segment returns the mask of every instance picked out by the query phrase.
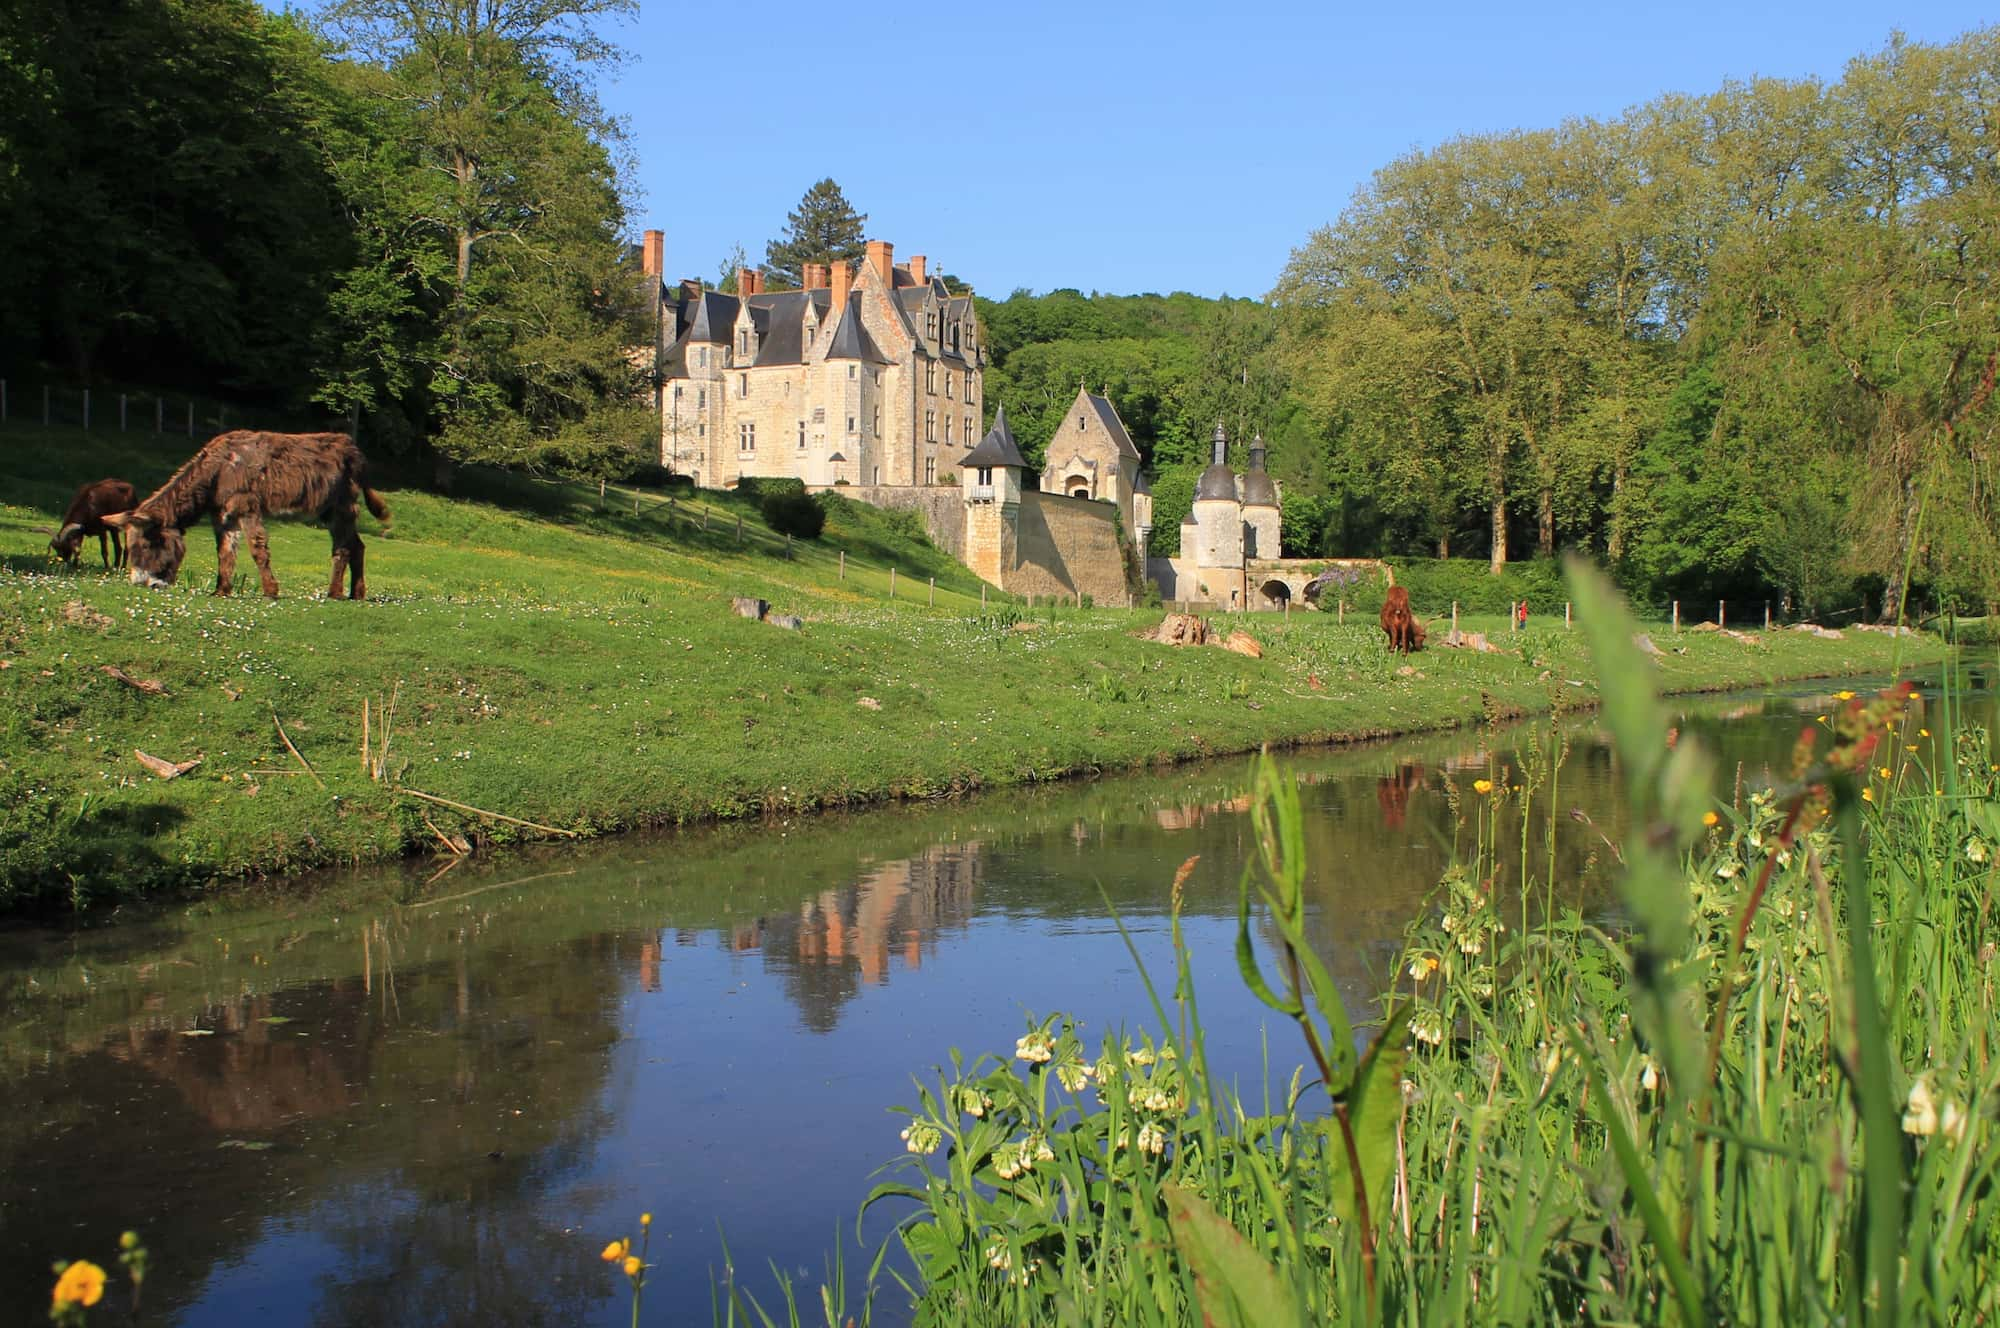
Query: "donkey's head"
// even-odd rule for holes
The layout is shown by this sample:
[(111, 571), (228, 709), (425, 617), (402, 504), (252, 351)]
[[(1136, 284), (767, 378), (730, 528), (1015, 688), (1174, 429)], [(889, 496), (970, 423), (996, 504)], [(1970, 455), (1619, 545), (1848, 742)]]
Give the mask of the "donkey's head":
[(72, 522), (63, 526), (51, 536), (49, 547), (52, 555), (64, 563), (73, 563), (77, 560), (84, 537), (82, 525)]
[(157, 517), (141, 509), (104, 517), (105, 524), (122, 529), (126, 535), (127, 555), (131, 582), (138, 585), (163, 588), (173, 585), (186, 552), (185, 542), (180, 529), (165, 524)]

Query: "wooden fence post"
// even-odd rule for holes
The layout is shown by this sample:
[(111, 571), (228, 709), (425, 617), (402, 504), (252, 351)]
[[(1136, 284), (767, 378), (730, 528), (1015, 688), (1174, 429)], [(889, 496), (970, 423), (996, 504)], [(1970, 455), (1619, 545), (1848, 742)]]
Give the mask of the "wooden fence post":
[(889, 597), (892, 601), (895, 597), (896, 583), (896, 569), (892, 566), (890, 570), (889, 585)]
[(740, 547), (743, 537), (743, 519), (741, 514), (739, 513), (736, 520), (736, 525), (735, 538), (736, 542)]
[(846, 558), (845, 551), (841, 550), (839, 554), (839, 579), (844, 582), (845, 576), (845, 568)]
[(1680, 615), (1679, 602), (1676, 600), (1672, 602), (1672, 629), (1675, 634), (1679, 634)]
[(1572, 619), (1571, 607), (1571, 601), (1565, 601), (1565, 631), (1571, 630)]
[(788, 561), (793, 558), (793, 537), (791, 533), (787, 531), (786, 536), (786, 546), (785, 555)]
[(1451, 631), (1455, 636), (1459, 630), (1459, 603), (1454, 599), (1451, 609)]
[(987, 609), (987, 585), (982, 581), (980, 591), (982, 613)]
[(1770, 602), (1767, 600), (1764, 607), (1764, 629), (1767, 633), (1771, 628), (1771, 609)]
[(1726, 602), (1718, 599), (1718, 614), (1717, 621), (1718, 627), (1726, 627)]
[(935, 608), (935, 576), (929, 578), (929, 606)]

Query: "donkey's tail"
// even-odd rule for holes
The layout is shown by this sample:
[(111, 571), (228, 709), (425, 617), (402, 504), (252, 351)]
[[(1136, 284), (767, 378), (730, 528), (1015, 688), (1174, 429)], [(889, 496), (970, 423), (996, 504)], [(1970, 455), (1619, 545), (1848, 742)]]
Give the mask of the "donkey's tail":
[(379, 494), (362, 484), (361, 492), (368, 509), (376, 519), (386, 525), (390, 519), (390, 511), (386, 503)]

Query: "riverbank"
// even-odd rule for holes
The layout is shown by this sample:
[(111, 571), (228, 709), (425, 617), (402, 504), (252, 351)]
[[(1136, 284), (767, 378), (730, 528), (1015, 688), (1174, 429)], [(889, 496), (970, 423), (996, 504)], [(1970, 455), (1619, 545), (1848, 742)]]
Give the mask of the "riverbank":
[[(820, 543), (791, 551), (738, 498), (707, 494), (666, 507), (659, 497), (613, 492), (605, 509), (582, 488), (493, 481), (456, 500), (392, 489), (393, 534), (367, 527), (370, 602), (318, 600), (328, 562), (323, 531), (281, 522), (271, 532), (281, 600), (209, 598), (213, 554), (197, 532), (180, 587), (146, 592), (100, 572), (50, 569), (41, 532), (84, 471), (156, 481), (185, 450), (78, 437), (5, 449), (13, 505), (0, 508), (0, 905), (91, 904), (140, 893), (475, 844), (922, 798), (1279, 746), (1339, 742), (1589, 706), (1597, 691), (1581, 638), (1546, 615), (1518, 636), (1484, 623), (1508, 653), (1425, 652), (1406, 663), (1385, 653), (1372, 623), (1250, 614), (1233, 623), (1259, 640), (1260, 660), (1216, 649), (1177, 650), (1139, 639), (1158, 611), (981, 608), (979, 584), (893, 516), (838, 503)], [(1737, 689), (1785, 678), (1882, 671), (1938, 658), (1935, 641), (1850, 632), (1830, 641), (1791, 631), (1733, 637), (1653, 628), (1659, 684), (1668, 691)], [(731, 595), (758, 596), (805, 621), (796, 633), (735, 616)], [(200, 762), (171, 781), (153, 775), (134, 751), (169, 763)]]

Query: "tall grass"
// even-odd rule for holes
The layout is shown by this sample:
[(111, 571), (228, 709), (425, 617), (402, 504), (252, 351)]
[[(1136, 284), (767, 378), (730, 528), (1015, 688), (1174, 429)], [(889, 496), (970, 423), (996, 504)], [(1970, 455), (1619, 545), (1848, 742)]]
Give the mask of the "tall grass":
[[(1372, 1039), (1360, 1039), (1295, 927), (1299, 808), (1288, 781), (1266, 760), (1255, 780), (1256, 855), (1244, 876), (1246, 978), (1300, 1029), (1305, 1066), (1264, 1103), (1248, 1103), (1207, 1073), (1204, 1035), (1185, 951), (1152, 1033), (1086, 1044), (1063, 1014), (1034, 1020), (1009, 1056), (954, 1057), (908, 1108), (907, 1152), (868, 1202), (906, 1209), (895, 1238), (915, 1274), (899, 1275), (885, 1248), (858, 1307), (822, 1300), (828, 1321), (905, 1298), (919, 1324), (1658, 1323), (1976, 1323), (2000, 1310), (1994, 1133), (2000, 1100), (1992, 929), (2000, 814), (1985, 731), (1968, 728), (1930, 746), (1928, 723), (1946, 724), (1952, 703), (1901, 687), (1845, 703), (1801, 735), (1788, 782), (1713, 805), (1702, 754), (1670, 733), (1615, 597), (1589, 574), (1573, 574), (1572, 593), (1589, 608), (1610, 729), (1631, 797), (1616, 916), (1582, 917), (1547, 885), (1536, 913), (1504, 907), (1498, 840), (1510, 816), (1540, 811), (1547, 835), (1570, 833), (1553, 795), (1531, 802), (1542, 772), (1468, 791), (1476, 850), (1442, 882), (1438, 906), (1412, 924), (1387, 1012)], [(1263, 973), (1247, 934), (1260, 915), (1277, 975)]]

